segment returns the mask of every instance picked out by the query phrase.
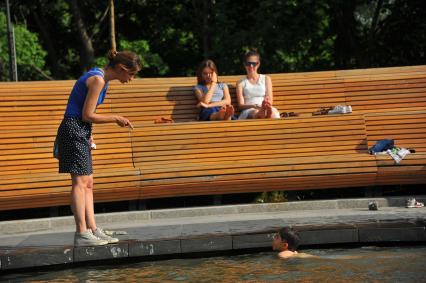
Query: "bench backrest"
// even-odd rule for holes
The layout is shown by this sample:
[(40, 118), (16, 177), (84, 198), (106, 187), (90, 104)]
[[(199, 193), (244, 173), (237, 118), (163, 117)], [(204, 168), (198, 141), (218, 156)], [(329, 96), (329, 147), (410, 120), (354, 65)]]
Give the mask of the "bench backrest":
[[(426, 106), (426, 66), (387, 68), (342, 71), (335, 71), (271, 75), (274, 87), (274, 105), (282, 112), (296, 112), (308, 115), (321, 107), (343, 104), (352, 105), (354, 112), (361, 114), (365, 113), (401, 110), (424, 110)], [(98, 113), (112, 113), (124, 115), (136, 122), (149, 123), (159, 117), (170, 117), (177, 122), (186, 122), (196, 120), (198, 111), (195, 107), (196, 101), (193, 92), (193, 87), (196, 81), (192, 76), (186, 78), (136, 79), (129, 85), (122, 85), (116, 82), (111, 83), (109, 92), (104, 104), (99, 107)], [(55, 82), (13, 83), (0, 83), (0, 115), (5, 118), (0, 121), (0, 128), (5, 129), (24, 128), (32, 125), (42, 127), (60, 123), (68, 97), (74, 81), (53, 81)], [(236, 106), (235, 85), (240, 76), (224, 76), (220, 78), (229, 85), (234, 106)]]
[(411, 112), (371, 113), (365, 115), (366, 127), (369, 147), (373, 146), (379, 139), (394, 139), (396, 146), (415, 149), (418, 153), (426, 153), (426, 111), (413, 111)]

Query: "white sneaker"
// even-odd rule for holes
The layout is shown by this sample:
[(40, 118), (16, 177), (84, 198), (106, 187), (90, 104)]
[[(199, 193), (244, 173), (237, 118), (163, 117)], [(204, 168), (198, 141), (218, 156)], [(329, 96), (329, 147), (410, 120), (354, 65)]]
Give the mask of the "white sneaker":
[(402, 158), (397, 154), (393, 152), (391, 151), (393, 150), (388, 149), (386, 152), (393, 158), (396, 164), (399, 164), (401, 162)]
[(331, 110), (327, 113), (330, 114), (342, 114), (346, 113), (345, 106), (338, 105), (336, 106)]
[(348, 106), (344, 106), (345, 108), (345, 113), (352, 113), (352, 108), (349, 104)]
[(90, 230), (85, 231), (87, 232), (79, 233), (75, 233), (74, 244), (74, 246), (99, 246), (108, 244), (108, 241), (101, 239), (93, 234), (92, 233)]
[(408, 149), (404, 148), (401, 148), (397, 153), (401, 158), (401, 159), (405, 158), (405, 156), (411, 153)]
[(119, 239), (117, 238), (112, 237), (106, 234), (105, 233), (101, 228), (97, 228), (93, 233), (94, 235), (100, 239), (107, 241), (109, 243), (115, 243), (119, 242)]

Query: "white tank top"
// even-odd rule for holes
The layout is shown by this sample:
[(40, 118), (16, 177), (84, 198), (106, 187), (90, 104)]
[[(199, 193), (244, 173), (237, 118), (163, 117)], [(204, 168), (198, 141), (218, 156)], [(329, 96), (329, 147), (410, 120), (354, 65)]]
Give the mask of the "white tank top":
[(252, 84), (247, 78), (242, 79), (242, 85), (244, 101), (244, 104), (256, 104), (261, 105), (263, 101), (266, 94), (266, 76), (261, 74), (256, 84)]

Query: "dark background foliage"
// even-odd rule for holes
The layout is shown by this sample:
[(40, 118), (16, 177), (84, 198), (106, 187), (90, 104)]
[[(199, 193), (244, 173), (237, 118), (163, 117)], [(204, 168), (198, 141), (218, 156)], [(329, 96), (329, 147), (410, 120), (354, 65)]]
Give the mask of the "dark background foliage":
[[(115, 0), (115, 25), (118, 50), (129, 49), (141, 54), (145, 66), (140, 75), (146, 77), (194, 75), (195, 68), (203, 58), (210, 58), (216, 61), (221, 74), (242, 74), (241, 56), (250, 47), (256, 47), (262, 55), (262, 73), (272, 73), (411, 65), (426, 64), (426, 2), (422, 0), (268, 0), (261, 1), (208, 0)], [(16, 34), (19, 80), (76, 79), (87, 67), (105, 64), (105, 55), (110, 47), (109, 34), (109, 0), (55, 0), (11, 0), (11, 12)], [(9, 80), (5, 15), (5, 5), (3, 0), (0, 6), (0, 80)]]

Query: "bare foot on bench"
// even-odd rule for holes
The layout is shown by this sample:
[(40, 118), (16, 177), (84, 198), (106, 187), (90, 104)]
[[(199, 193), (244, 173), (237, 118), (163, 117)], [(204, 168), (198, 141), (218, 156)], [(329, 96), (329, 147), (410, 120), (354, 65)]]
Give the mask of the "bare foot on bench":
[(233, 106), (231, 105), (226, 105), (225, 108), (226, 109), (225, 112), (224, 119), (222, 120), (230, 120), (234, 114), (235, 111)]
[(226, 107), (224, 106), (222, 106), (220, 110), (217, 112), (210, 115), (210, 119), (211, 121), (220, 120), (224, 120), (224, 118), (226, 114)]
[(266, 103), (268, 103), (264, 100), (262, 103), (262, 105), (259, 110), (258, 108), (257, 111), (253, 113), (253, 118), (256, 119), (265, 119), (266, 117)]
[(266, 110), (263, 106), (255, 113), (254, 118), (257, 119), (262, 119), (266, 118)]
[(269, 103), (267, 103), (266, 106), (266, 114), (265, 118), (272, 118), (273, 113), (273, 109), (271, 104)]
[(261, 107), (255, 115), (256, 120), (257, 119), (260, 119), (271, 118), (273, 114), (273, 112), (271, 104), (266, 100), (264, 100)]

